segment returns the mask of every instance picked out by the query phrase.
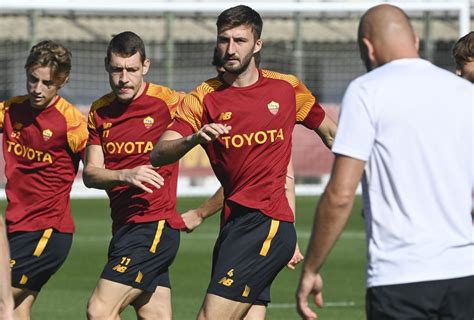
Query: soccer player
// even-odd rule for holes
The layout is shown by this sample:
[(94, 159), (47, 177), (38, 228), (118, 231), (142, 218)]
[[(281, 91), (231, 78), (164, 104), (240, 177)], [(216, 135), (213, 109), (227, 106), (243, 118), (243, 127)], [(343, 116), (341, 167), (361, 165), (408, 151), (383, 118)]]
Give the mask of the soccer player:
[(113, 237), (109, 247), (108, 260), (88, 304), (87, 314), (89, 319), (117, 319), (121, 311), (128, 305), (134, 306), (138, 319), (172, 319), (171, 296), (168, 269), (176, 256), (180, 239), (179, 230), (185, 226), (176, 209), (176, 193), (178, 169), (178, 163), (156, 168), (149, 165), (149, 154), (161, 135), (171, 122), (176, 107), (183, 95), (161, 85), (145, 82), (144, 78), (150, 66), (142, 39), (134, 33), (127, 31), (114, 36), (108, 46), (105, 64), (112, 92), (95, 101), (90, 110), (88, 124), (90, 134), (86, 150), (86, 157), (83, 178), (86, 186), (106, 190), (110, 200)]
[(225, 71), (222, 77), (207, 80), (186, 96), (178, 109), (174, 123), (162, 136), (151, 154), (151, 163), (156, 166), (175, 162), (194, 146), (201, 144), (205, 149), (215, 173), (223, 187), (225, 200), (222, 218), (222, 227), (214, 251), (212, 277), (198, 319), (241, 319), (252, 305), (257, 302), (268, 303), (269, 296), (262, 296), (279, 272), (293, 256), (296, 245), (296, 233), (293, 225), (294, 217), (285, 194), (284, 184), (291, 151), (291, 135), (296, 122), (315, 130), (327, 145), (331, 145), (335, 132), (335, 125), (327, 116), (308, 89), (296, 77), (256, 68), (254, 55), (262, 49), (261, 33), (262, 21), (259, 14), (248, 6), (240, 5), (226, 10), (219, 15), (217, 22), (217, 51)]
[(32, 48), (25, 64), (27, 95), (14, 97), (0, 104), (0, 127), (3, 134), (3, 153), (6, 165), (5, 172), (7, 180), (6, 189), (8, 204), (6, 210), (6, 220), (11, 257), (13, 295), (15, 300), (15, 318), (29, 320), (32, 306), (42, 287), (64, 262), (70, 249), (74, 227), (73, 219), (71, 214), (69, 193), (78, 170), (79, 162), (86, 143), (88, 134), (85, 118), (73, 105), (58, 95), (59, 90), (68, 82), (71, 66), (71, 53), (63, 45), (50, 41), (42, 41)]
[(2, 215), (0, 218), (0, 283), (0, 319), (7, 320), (13, 320), (14, 301), (11, 289), (11, 281), (10, 258), (9, 260), (10, 255), (6, 233), (6, 229), (4, 220)]
[(456, 74), (474, 83), (474, 31), (472, 31), (467, 34), (459, 39), (455, 44), (452, 51), (456, 64)]
[(307, 298), (311, 295), (316, 305), (322, 306), (322, 281), (319, 271), (349, 218), (357, 185), (362, 177), (364, 208), (368, 249), (366, 307), (367, 319), (472, 319), (474, 315), (474, 250), (470, 210), (474, 178), (472, 129), (473, 125), (473, 89), (470, 83), (418, 57), (418, 40), (405, 13), (397, 7), (385, 4), (372, 7), (362, 16), (359, 26), (358, 39), (361, 56), (369, 72), (353, 81), (349, 86), (343, 99), (337, 134), (332, 150), (336, 155), (331, 178), (319, 203), (297, 294), (297, 307), (303, 319), (316, 319), (316, 315), (308, 306)]

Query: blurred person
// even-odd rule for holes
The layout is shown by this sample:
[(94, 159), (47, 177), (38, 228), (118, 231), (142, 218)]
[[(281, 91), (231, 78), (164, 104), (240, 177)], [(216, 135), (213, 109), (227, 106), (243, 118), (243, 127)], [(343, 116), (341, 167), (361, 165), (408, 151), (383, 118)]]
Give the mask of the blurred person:
[(267, 305), (270, 301), (269, 288), (277, 274), (291, 259), (295, 252), (296, 242), (293, 212), (285, 195), (285, 182), (288, 164), (291, 156), (291, 136), (295, 123), (300, 123), (317, 132), (325, 144), (331, 146), (336, 126), (323, 110), (309, 90), (296, 77), (256, 68), (255, 56), (262, 48), (261, 32), (262, 22), (260, 15), (249, 7), (241, 5), (226, 10), (219, 15), (217, 22), (217, 46), (218, 57), (225, 71), (221, 76), (205, 81), (186, 97), (178, 108), (174, 123), (167, 129), (153, 149), (150, 157), (152, 165), (162, 165), (175, 162), (196, 145), (202, 145), (206, 151), (214, 171), (222, 185), (225, 199), (221, 217), (221, 230), (214, 249), (212, 276), (198, 319), (242, 319), (253, 304)]
[(27, 95), (12, 98), (0, 104), (0, 127), (3, 134), (3, 155), (5, 160), (6, 190), (7, 201), (6, 220), (11, 257), (12, 277), (12, 289), (15, 301), (15, 319), (30, 319), (32, 306), (43, 286), (61, 266), (65, 260), (71, 247), (74, 224), (70, 208), (70, 191), (78, 170), (79, 162), (86, 143), (88, 134), (85, 118), (74, 106), (59, 95), (59, 91), (68, 81), (71, 68), (71, 52), (60, 44), (48, 40), (40, 42), (32, 47), (25, 65)]
[(456, 74), (468, 80), (472, 83), (474, 83), (474, 31), (472, 31), (467, 34), (459, 39), (455, 44), (452, 50), (452, 53), (456, 63)]
[(106, 190), (110, 200), (113, 236), (109, 247), (108, 260), (89, 300), (87, 312), (88, 319), (117, 319), (124, 308), (129, 305), (133, 306), (139, 319), (172, 319), (172, 312), (169, 268), (177, 253), (180, 241), (180, 230), (186, 227), (176, 209), (178, 163), (159, 167), (149, 165), (149, 154), (161, 135), (171, 123), (176, 107), (184, 95), (161, 85), (146, 82), (144, 76), (148, 73), (151, 61), (146, 57), (145, 47), (141, 38), (133, 32), (127, 31), (114, 36), (108, 46), (105, 66), (112, 91), (94, 102), (89, 113), (88, 125), (90, 134), (87, 146), (83, 178), (86, 186)]
[(316, 319), (317, 315), (309, 308), (307, 299), (310, 295), (317, 306), (323, 307), (321, 268), (349, 218), (357, 185), (362, 177), (364, 209), (368, 251), (366, 306), (367, 319), (472, 319), (474, 315), (474, 252), (470, 211), (474, 177), (472, 128), (473, 124), (473, 93), (472, 84), (418, 57), (418, 40), (405, 13), (397, 7), (384, 4), (369, 9), (362, 17), (359, 25), (358, 38), (361, 57), (369, 72), (353, 81), (349, 86), (343, 99), (337, 134), (332, 150), (336, 155), (331, 178), (319, 203), (297, 293), (297, 308), (303, 319)]
[(5, 320), (13, 320), (14, 302), (11, 287), (10, 253), (9, 251), (8, 242), (6, 235), (6, 229), (4, 220), (3, 216), (0, 216), (0, 282), (0, 319)]

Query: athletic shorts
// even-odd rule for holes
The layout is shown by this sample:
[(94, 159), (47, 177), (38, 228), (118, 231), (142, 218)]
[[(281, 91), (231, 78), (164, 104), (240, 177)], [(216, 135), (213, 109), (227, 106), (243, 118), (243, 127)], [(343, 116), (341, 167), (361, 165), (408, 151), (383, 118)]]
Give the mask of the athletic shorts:
[(292, 223), (275, 220), (255, 210), (238, 206), (233, 211), (230, 218), (221, 230), (214, 249), (213, 258), (213, 270), (207, 293), (217, 295), (230, 300), (259, 305), (267, 305), (270, 301), (270, 286), (276, 276), (287, 264), (294, 254), (296, 243), (296, 232)]
[(49, 279), (61, 266), (64, 262), (70, 250), (73, 236), (69, 233), (61, 233), (51, 228), (45, 230), (29, 232), (15, 232), (8, 234), (9, 245), (11, 254), (12, 280), (12, 286), (21, 289), (26, 289), (39, 292), (43, 286)]
[(366, 298), (366, 307), (367, 319), (372, 320), (432, 319), (461, 320), (470, 320), (474, 319), (474, 276), (460, 278), (393, 285), (372, 287), (367, 289)]
[(154, 292), (157, 286), (162, 286), (170, 288), (168, 269), (175, 258), (179, 247), (180, 237), (179, 230), (173, 229), (163, 220), (154, 222), (146, 223), (128, 224), (121, 227), (114, 235), (109, 246), (108, 257), (108, 261), (103, 270), (101, 278), (105, 279), (140, 289), (146, 292)]

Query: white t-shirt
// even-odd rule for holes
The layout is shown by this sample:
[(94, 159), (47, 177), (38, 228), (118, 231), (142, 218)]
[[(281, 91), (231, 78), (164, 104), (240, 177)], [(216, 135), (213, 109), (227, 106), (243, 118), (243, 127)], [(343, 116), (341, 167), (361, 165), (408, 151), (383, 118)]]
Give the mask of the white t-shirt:
[(380, 67), (354, 80), (348, 88), (343, 100), (333, 152), (367, 162), (362, 183), (368, 248), (367, 287), (456, 278), (474, 275), (474, 249), (471, 214), (472, 193), (474, 182), (473, 130), (474, 88), (472, 84), (422, 59), (399, 59)]

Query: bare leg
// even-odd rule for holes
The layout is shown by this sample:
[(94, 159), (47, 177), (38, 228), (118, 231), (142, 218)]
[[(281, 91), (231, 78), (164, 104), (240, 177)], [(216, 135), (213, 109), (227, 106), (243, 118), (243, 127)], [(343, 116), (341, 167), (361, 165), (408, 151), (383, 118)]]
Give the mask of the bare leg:
[(250, 308), (251, 304), (244, 303), (231, 300), (220, 297), (216, 295), (211, 294), (207, 294), (197, 317), (198, 320), (219, 320), (223, 319), (234, 320), (239, 320), (243, 318)]

